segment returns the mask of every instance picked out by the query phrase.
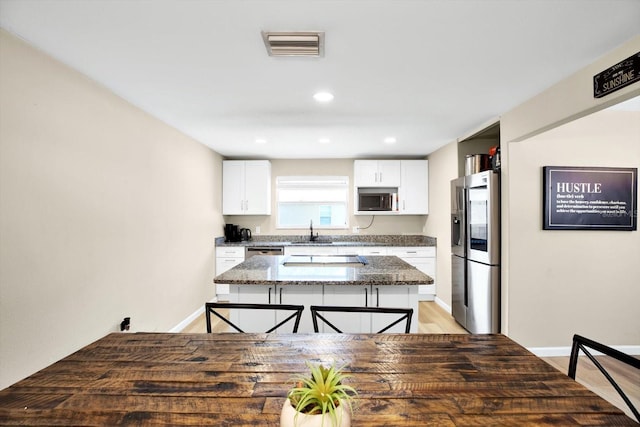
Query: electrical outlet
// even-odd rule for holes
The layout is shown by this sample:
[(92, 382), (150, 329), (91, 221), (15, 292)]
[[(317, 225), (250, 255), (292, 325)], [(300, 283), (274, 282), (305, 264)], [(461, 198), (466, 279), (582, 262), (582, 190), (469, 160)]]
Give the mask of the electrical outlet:
[(256, 226), (255, 229), (255, 234), (260, 234), (261, 232), (261, 228), (260, 226)]
[(353, 226), (352, 228), (352, 232), (357, 234), (358, 232), (359, 234), (359, 226)]

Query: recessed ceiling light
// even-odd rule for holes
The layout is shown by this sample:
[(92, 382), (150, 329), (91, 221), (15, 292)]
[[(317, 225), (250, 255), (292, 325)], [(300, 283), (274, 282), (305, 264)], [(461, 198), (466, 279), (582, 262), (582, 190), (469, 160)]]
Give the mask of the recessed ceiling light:
[(398, 140), (394, 137), (387, 137), (384, 139), (384, 143), (389, 144), (395, 144), (397, 141)]
[(259, 144), (263, 144), (267, 143), (267, 140), (262, 138), (257, 138), (255, 141), (255, 143)]
[(334, 95), (328, 92), (318, 92), (313, 95), (314, 99), (318, 102), (323, 102), (323, 103), (332, 101), (334, 97)]
[(327, 144), (331, 142), (329, 138), (320, 138), (318, 141), (318, 142), (323, 144)]

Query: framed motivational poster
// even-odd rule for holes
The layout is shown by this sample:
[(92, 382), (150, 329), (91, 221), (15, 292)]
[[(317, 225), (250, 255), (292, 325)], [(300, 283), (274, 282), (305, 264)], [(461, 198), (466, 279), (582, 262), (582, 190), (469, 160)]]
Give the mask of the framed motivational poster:
[(544, 166), (543, 171), (543, 230), (618, 230), (633, 231), (637, 229), (637, 168), (581, 167), (553, 166)]

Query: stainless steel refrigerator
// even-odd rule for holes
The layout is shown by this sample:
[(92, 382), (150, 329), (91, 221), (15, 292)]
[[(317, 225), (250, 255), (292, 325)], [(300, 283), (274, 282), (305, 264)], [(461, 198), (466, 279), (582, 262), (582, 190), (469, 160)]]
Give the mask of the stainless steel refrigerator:
[(500, 333), (500, 198), (499, 175), (491, 170), (452, 180), (451, 184), (452, 280), (452, 313), (457, 322), (471, 333)]

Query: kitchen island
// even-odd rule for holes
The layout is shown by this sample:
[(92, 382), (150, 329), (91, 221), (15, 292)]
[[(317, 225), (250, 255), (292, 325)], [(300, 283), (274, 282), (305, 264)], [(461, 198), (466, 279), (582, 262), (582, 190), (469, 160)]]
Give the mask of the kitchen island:
[[(320, 305), (414, 308), (411, 332), (417, 332), (418, 305), (418, 286), (434, 283), (432, 278), (396, 256), (337, 257), (333, 260), (326, 256), (275, 256), (265, 255), (252, 257), (214, 278), (214, 283), (229, 287), (227, 292), (218, 291), (218, 300), (241, 303), (281, 304)], [(360, 333), (368, 333), (375, 329), (384, 319), (374, 319), (368, 314), (360, 314), (345, 331)], [(232, 313), (232, 321), (240, 322), (251, 332), (263, 331), (266, 320), (258, 318), (258, 313), (246, 314)], [(310, 315), (305, 313), (300, 325), (300, 332), (309, 332), (313, 330)], [(357, 258), (364, 259), (364, 263), (358, 264)]]

